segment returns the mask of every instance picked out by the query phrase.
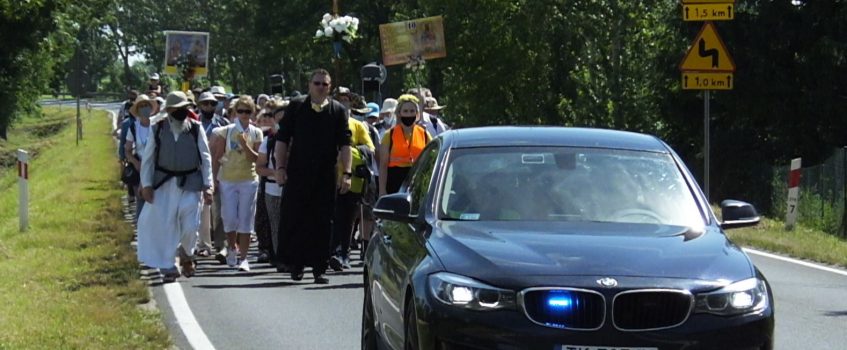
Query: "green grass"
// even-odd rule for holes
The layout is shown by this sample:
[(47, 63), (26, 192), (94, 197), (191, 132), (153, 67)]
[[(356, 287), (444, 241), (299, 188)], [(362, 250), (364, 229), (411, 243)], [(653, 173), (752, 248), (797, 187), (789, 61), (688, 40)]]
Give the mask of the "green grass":
[[(9, 134), (11, 141), (0, 144), (4, 153), (18, 147), (36, 150), (37, 158), (30, 164), (30, 230), (24, 233), (19, 232), (17, 209), (18, 194), (15, 171), (5, 170), (0, 178), (0, 304), (0, 349), (42, 348), (57, 349), (75, 348), (94, 349), (162, 349), (170, 346), (169, 336), (158, 313), (144, 310), (138, 306), (149, 301), (149, 290), (140, 279), (134, 250), (129, 246), (132, 236), (131, 227), (122, 220), (120, 197), (123, 192), (117, 181), (119, 168), (115, 159), (115, 145), (110, 135), (111, 124), (103, 112), (95, 112), (93, 117), (84, 119), (85, 139), (76, 147), (74, 127), (65, 128), (55, 134), (54, 124), (72, 120), (75, 110), (46, 109), (45, 118), (22, 119)], [(35, 134), (49, 130), (54, 132), (39, 136)]]
[(785, 231), (783, 221), (764, 218), (758, 226), (739, 229), (728, 230), (727, 233), (732, 241), (743, 246), (760, 249), (794, 257), (843, 267), (847, 267), (847, 241), (822, 231), (797, 225), (793, 231)]

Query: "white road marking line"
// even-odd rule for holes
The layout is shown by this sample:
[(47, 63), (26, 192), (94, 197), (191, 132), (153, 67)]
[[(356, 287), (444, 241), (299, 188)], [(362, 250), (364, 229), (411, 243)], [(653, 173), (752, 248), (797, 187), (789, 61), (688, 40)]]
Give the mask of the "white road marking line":
[(192, 347), (197, 350), (214, 350), (214, 347), (196, 320), (187, 302), (179, 282), (163, 284), (163, 289), (180, 328)]
[(843, 276), (847, 276), (847, 271), (841, 270), (820, 265), (791, 258), (781, 256), (752, 249), (746, 248), (742, 248), (745, 252), (774, 259), (792, 263), (800, 265), (807, 267), (816, 269), (841, 275)]

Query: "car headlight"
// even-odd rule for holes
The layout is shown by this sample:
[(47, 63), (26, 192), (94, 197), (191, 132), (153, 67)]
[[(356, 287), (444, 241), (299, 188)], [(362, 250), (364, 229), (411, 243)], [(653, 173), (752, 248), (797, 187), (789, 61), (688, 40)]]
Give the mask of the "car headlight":
[(765, 282), (757, 278), (752, 278), (731, 284), (716, 291), (697, 294), (696, 299), (696, 312), (703, 313), (708, 313), (725, 316), (735, 315), (756, 312), (763, 310), (768, 306), (769, 300)]
[(485, 311), (487, 310), (510, 309), (515, 309), (516, 303), (516, 295), (514, 291), (494, 287), (464, 276), (443, 272), (429, 275), (429, 288), (434, 297), (439, 301), (445, 304), (468, 309)]

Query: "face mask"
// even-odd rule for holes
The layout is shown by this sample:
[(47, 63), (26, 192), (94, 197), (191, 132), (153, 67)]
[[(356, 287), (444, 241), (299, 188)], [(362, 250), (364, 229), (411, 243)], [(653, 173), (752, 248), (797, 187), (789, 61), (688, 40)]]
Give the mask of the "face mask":
[(217, 114), (221, 114), (223, 113), (224, 103), (221, 101), (219, 101), (216, 107), (215, 111)]
[(201, 111), (201, 116), (205, 119), (212, 119), (214, 115), (214, 111), (209, 111), (209, 112), (202, 110)]
[(139, 109), (139, 113), (140, 113), (142, 117), (149, 117), (152, 111), (152, 108), (150, 107), (143, 107)]
[(263, 127), (261, 127), (262, 133), (266, 135), (271, 129), (271, 127), (265, 126)]
[(407, 126), (411, 126), (415, 123), (416, 119), (416, 117), (402, 117), (400, 118), (403, 125)]
[(188, 110), (186, 109), (179, 109), (171, 113), (171, 116), (175, 119), (179, 121), (182, 121), (186, 119), (188, 115)]
[(390, 114), (390, 115), (386, 117), (383, 119), (383, 123), (388, 127), (392, 127), (396, 124), (396, 120), (393, 114)]

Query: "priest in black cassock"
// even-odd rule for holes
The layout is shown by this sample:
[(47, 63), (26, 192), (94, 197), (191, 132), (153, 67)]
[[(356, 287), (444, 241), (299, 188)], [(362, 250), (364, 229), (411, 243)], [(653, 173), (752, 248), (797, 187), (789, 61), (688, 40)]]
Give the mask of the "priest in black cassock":
[[(332, 220), (336, 193), (347, 193), (351, 183), (351, 133), (348, 125), (346, 108), (340, 103), (329, 98), (331, 78), (327, 70), (319, 69), (312, 73), (308, 96), (292, 101), (287, 108), (277, 133), (274, 154), (277, 161), (276, 180), (284, 187), (281, 205), (278, 247), (280, 262), (288, 267), (292, 280), (302, 280), (304, 266), (311, 266), (316, 283), (325, 284), (329, 282), (324, 275), (331, 252)], [(339, 179), (336, 174), (336, 163), (340, 160), (344, 174)]]

